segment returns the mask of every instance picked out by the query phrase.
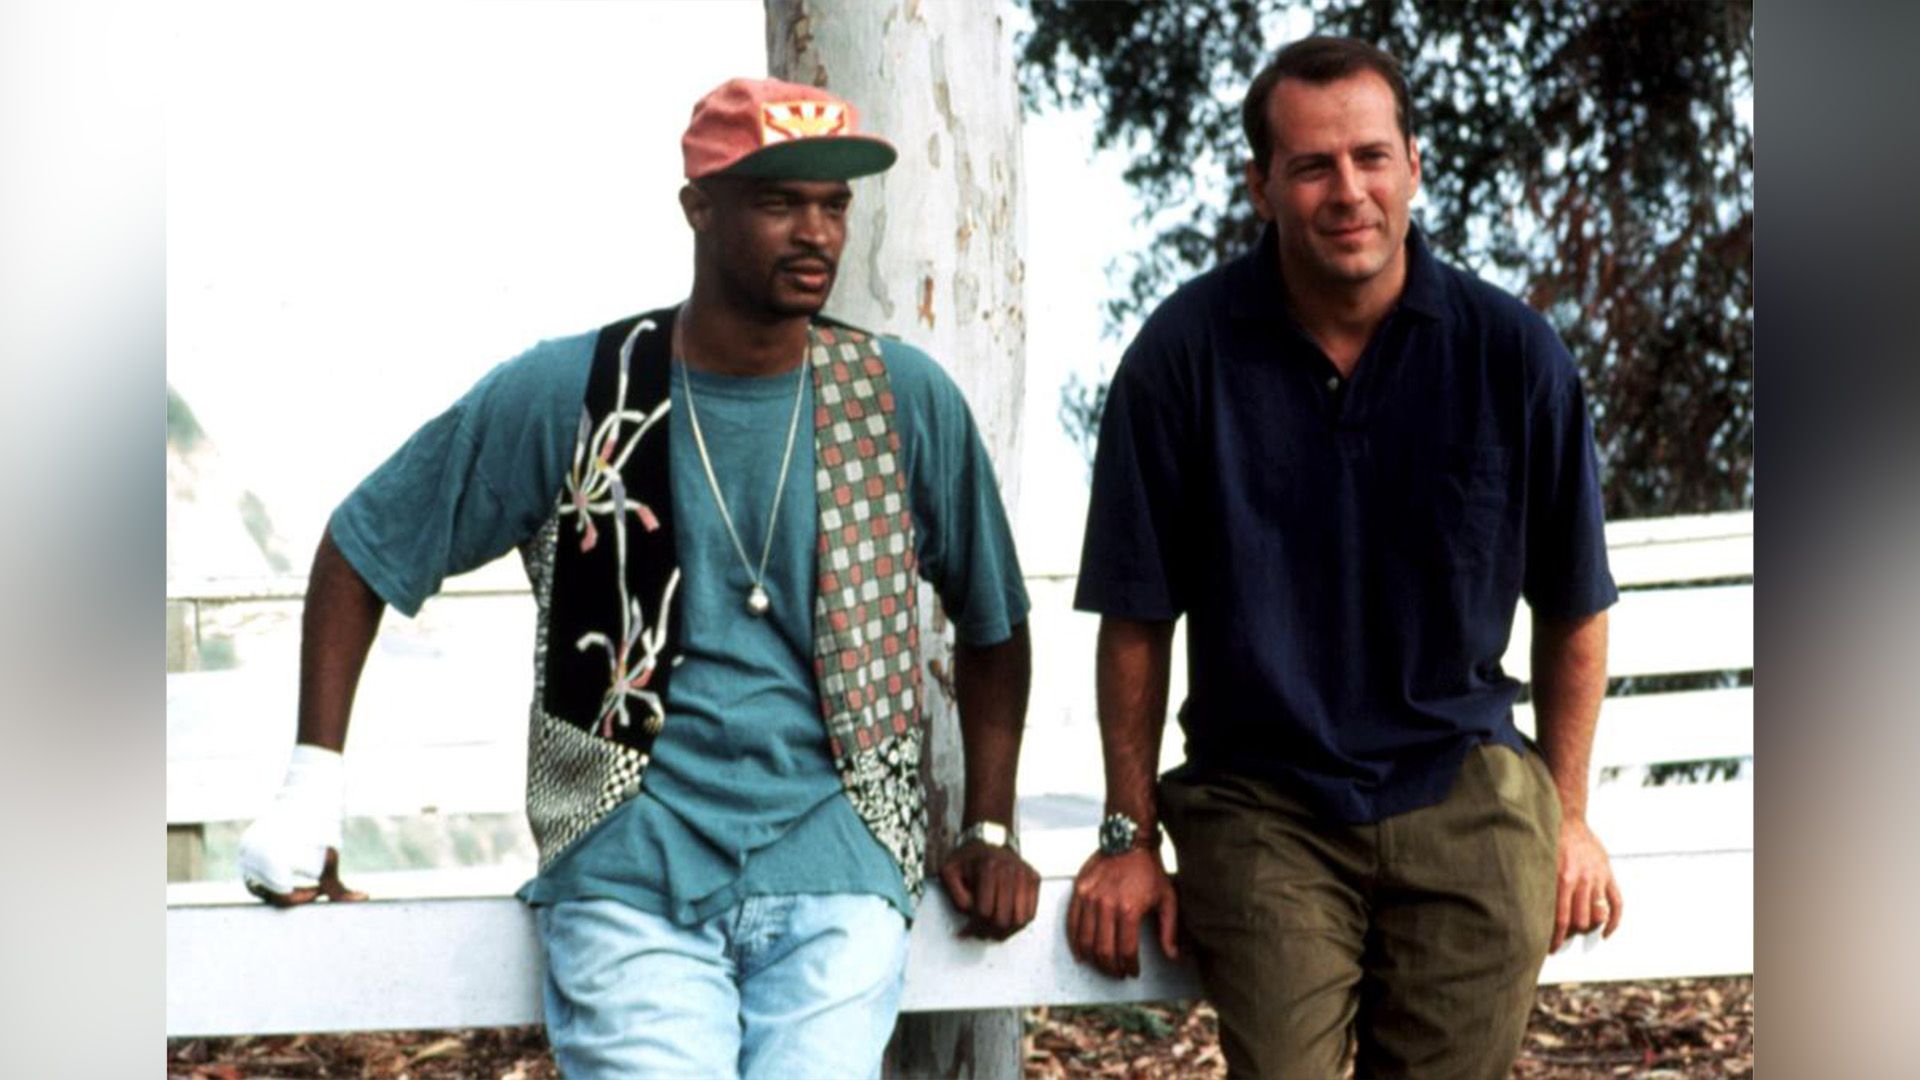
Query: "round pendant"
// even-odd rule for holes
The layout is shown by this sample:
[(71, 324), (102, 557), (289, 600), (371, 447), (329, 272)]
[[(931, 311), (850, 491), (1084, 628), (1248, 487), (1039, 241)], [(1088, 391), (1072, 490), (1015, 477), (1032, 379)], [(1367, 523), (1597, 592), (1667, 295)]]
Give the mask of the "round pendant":
[(771, 604), (770, 598), (765, 590), (760, 584), (756, 583), (749, 592), (746, 601), (747, 610), (754, 616), (763, 616), (770, 610)]

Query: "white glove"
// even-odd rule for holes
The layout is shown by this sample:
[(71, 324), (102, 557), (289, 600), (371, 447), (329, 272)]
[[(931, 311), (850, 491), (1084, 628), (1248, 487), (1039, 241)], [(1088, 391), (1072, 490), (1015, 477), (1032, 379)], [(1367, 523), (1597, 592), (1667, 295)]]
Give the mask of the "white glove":
[(284, 783), (271, 806), (241, 835), (238, 863), (244, 883), (256, 893), (261, 889), (285, 896), (298, 887), (318, 886), (326, 869), (330, 848), (336, 850), (341, 846), (344, 811), (344, 771), (341, 753), (308, 744), (294, 745)]

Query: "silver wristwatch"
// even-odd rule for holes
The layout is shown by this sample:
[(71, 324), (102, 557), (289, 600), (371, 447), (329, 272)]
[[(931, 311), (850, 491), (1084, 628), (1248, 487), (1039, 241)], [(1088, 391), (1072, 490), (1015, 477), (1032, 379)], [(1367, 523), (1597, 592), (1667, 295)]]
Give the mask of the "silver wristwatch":
[(1157, 828), (1143, 835), (1140, 825), (1125, 813), (1115, 812), (1105, 817), (1100, 824), (1098, 832), (1099, 852), (1104, 855), (1111, 856), (1123, 854), (1137, 847), (1156, 851), (1159, 843), (1159, 832)]
[(969, 843), (978, 841), (993, 846), (1005, 847), (1017, 853), (1019, 849), (1016, 835), (1011, 828), (1001, 823), (983, 820), (975, 822), (962, 830), (955, 843), (956, 849)]

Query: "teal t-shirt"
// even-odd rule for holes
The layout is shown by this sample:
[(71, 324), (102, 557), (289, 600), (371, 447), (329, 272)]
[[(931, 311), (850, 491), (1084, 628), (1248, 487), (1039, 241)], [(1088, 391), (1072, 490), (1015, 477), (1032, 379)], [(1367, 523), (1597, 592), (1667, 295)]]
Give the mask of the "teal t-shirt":
[[(796, 373), (737, 379), (675, 366), (668, 428), (683, 617), (682, 657), (640, 796), (619, 807), (521, 891), (532, 904), (590, 897), (617, 899), (686, 924), (756, 894), (856, 892), (882, 895), (911, 917), (899, 871), (846, 800), (831, 762), (814, 687), (811, 638), (816, 540), (810, 382)], [(382, 597), (408, 615), (450, 574), (478, 565), (528, 539), (554, 510), (571, 453), (595, 334), (543, 344), (489, 374), (446, 414), (429, 423), (337, 509), (329, 528), (341, 550)], [(912, 346), (884, 340), (916, 529), (916, 555), (964, 643), (1004, 641), (1029, 605), (992, 470), (963, 397), (938, 365)], [(761, 618), (744, 608), (751, 579), (725, 529), (693, 438), (686, 396), (689, 381), (715, 474), (749, 560), (759, 562), (797, 388), (801, 417), (764, 579), (773, 607)]]

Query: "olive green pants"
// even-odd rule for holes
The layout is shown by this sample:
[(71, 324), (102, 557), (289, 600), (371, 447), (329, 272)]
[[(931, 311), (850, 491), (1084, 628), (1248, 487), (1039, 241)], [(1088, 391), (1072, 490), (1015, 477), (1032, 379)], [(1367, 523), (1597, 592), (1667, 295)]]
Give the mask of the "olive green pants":
[(1182, 925), (1196, 951), (1203, 986), (1219, 1014), (1222, 1046), (1232, 1077), (1320, 1079), (1341, 1077), (1351, 1045), (1357, 1077), (1490, 1080), (1511, 1075), (1552, 929), (1560, 807), (1550, 776), (1539, 757), (1489, 743), (1469, 752), (1445, 801), (1364, 826), (1326, 822), (1271, 784), (1245, 778), (1218, 777), (1161, 783), (1161, 814), (1180, 860), (1177, 884)]

